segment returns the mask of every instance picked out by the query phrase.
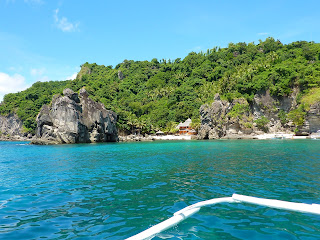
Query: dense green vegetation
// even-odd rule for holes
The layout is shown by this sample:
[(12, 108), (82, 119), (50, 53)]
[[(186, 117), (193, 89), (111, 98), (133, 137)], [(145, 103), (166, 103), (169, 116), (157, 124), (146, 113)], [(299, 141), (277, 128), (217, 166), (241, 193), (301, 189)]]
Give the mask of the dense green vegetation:
[(262, 117), (255, 120), (255, 122), (257, 125), (257, 127), (265, 132), (269, 131), (268, 130), (267, 125), (269, 121), (269, 119), (268, 119), (264, 116), (262, 116)]
[[(124, 130), (131, 131), (136, 128), (143, 132), (150, 132), (157, 129), (163, 129), (172, 130), (175, 123), (186, 120), (189, 116), (199, 124), (199, 107), (204, 103), (212, 101), (215, 93), (219, 93), (224, 98), (230, 100), (237, 98), (244, 98), (250, 103), (257, 92), (269, 89), (272, 95), (279, 97), (289, 95), (294, 87), (299, 87), (303, 96), (307, 95), (311, 89), (320, 87), (320, 44), (302, 41), (285, 45), (271, 37), (257, 44), (251, 43), (230, 43), (227, 48), (220, 48), (216, 47), (205, 52), (196, 53), (192, 52), (183, 59), (167, 60), (136, 61), (126, 60), (114, 67), (87, 63), (83, 64), (76, 80), (71, 81), (35, 83), (32, 87), (19, 93), (6, 95), (0, 109), (0, 114), (7, 114), (15, 111), (23, 121), (26, 131), (33, 131), (35, 127), (35, 118), (42, 105), (50, 102), (53, 94), (61, 93), (64, 88), (68, 87), (76, 91), (85, 86), (92, 98), (105, 104), (106, 108), (115, 111), (119, 116), (119, 128)], [(296, 120), (297, 124), (305, 111), (301, 108)], [(238, 109), (233, 114), (247, 110), (239, 105)], [(288, 115), (291, 119), (295, 119), (295, 112)], [(287, 113), (281, 113), (284, 122)]]
[(5, 115), (12, 113), (16, 113), (21, 120), (22, 120), (24, 124), (24, 128), (25, 132), (29, 132), (34, 133), (36, 126), (36, 122), (35, 120), (38, 113), (43, 104), (47, 104), (51, 102), (52, 97), (54, 94), (61, 93), (65, 87), (68, 81), (51, 81), (49, 82), (40, 82), (34, 83), (31, 87), (24, 91), (15, 94), (11, 93), (4, 96), (3, 102), (0, 106), (0, 114)]

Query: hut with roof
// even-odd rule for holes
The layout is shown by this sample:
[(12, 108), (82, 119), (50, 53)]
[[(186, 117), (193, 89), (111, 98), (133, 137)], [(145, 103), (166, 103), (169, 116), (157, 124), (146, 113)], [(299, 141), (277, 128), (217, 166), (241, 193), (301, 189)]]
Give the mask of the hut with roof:
[(156, 132), (156, 135), (159, 136), (163, 136), (164, 134), (164, 132), (160, 130)]

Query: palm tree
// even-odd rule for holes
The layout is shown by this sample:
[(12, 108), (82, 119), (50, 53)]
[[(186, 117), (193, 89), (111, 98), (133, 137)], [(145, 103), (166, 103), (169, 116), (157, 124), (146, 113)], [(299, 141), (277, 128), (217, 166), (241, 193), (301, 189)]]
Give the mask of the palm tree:
[(201, 125), (200, 118), (195, 118), (197, 119), (193, 119), (191, 124), (191, 128), (195, 129), (198, 133), (198, 131)]
[(138, 118), (140, 119), (137, 119), (136, 127), (137, 127), (139, 132), (138, 134), (139, 136), (142, 130), (146, 125), (146, 123), (144, 119)]
[(129, 115), (127, 117), (127, 124), (131, 126), (131, 132), (133, 135), (133, 129), (134, 127), (137, 123), (137, 118), (135, 114), (131, 113), (129, 113)]
[(169, 121), (166, 126), (166, 129), (165, 130), (170, 133), (176, 133), (178, 131), (176, 127), (177, 127), (178, 123), (177, 123), (173, 121)]

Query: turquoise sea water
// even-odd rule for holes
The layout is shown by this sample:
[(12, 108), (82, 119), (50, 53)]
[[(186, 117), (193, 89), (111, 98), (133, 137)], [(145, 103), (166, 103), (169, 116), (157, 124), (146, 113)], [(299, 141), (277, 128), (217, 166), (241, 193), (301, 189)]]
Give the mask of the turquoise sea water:
[[(320, 203), (320, 141), (314, 140), (247, 140), (224, 140), (222, 141), (198, 141), (89, 144), (50, 146), (34, 146), (16, 142), (0, 142), (0, 239), (124, 239), (172, 216), (172, 214), (188, 205), (211, 198), (228, 197), (235, 193), (259, 197), (306, 203)], [(173, 228), (161, 234), (153, 239), (320, 239), (320, 216), (272, 209), (246, 204), (236, 204), (232, 203), (203, 208), (200, 212)]]

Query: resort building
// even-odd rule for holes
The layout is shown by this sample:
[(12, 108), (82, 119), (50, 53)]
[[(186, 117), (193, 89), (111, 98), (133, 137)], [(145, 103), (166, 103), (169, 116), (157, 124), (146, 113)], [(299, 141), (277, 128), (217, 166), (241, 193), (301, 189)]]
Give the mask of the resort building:
[(195, 135), (198, 133), (193, 129), (191, 127), (192, 120), (189, 118), (183, 123), (180, 122), (177, 127), (178, 130), (179, 128), (179, 134), (182, 135)]

